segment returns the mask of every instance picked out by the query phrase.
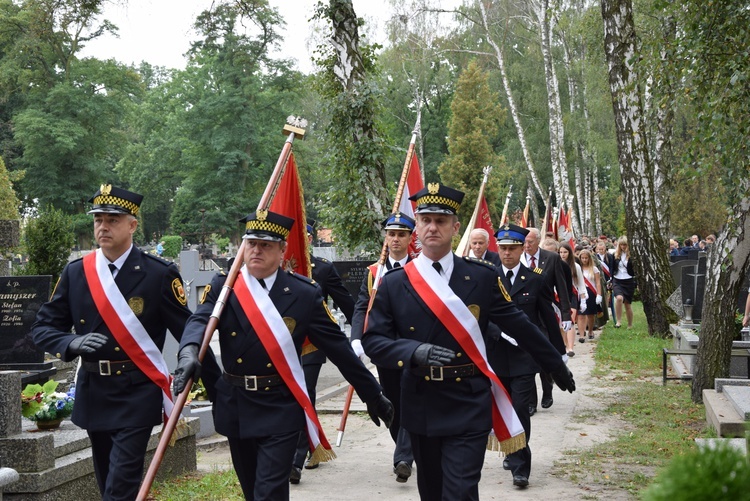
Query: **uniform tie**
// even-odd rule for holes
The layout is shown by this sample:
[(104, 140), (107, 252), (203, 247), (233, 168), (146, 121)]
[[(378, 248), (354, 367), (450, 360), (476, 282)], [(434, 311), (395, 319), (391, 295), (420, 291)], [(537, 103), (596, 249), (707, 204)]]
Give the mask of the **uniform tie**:
[(266, 284), (264, 279), (258, 279), (258, 281), (261, 287), (266, 291), (267, 291)]
[(513, 271), (511, 270), (509, 270), (506, 272), (506, 276), (508, 283), (512, 285), (513, 281), (512, 283)]
[(111, 272), (113, 277), (114, 277), (118, 269), (116, 265), (112, 263), (111, 262), (108, 266)]
[(442, 271), (442, 267), (440, 263), (441, 262), (433, 262), (432, 267), (440, 274)]
[(529, 259), (530, 267), (532, 270), (536, 268), (535, 257), (531, 255)]
[(401, 265), (399, 261), (397, 261), (393, 264), (393, 268), (397, 268), (401, 267)]

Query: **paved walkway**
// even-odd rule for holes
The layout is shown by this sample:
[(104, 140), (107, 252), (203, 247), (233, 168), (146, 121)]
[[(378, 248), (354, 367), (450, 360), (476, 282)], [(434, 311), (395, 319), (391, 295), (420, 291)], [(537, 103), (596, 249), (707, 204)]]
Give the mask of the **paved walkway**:
[[(513, 486), (510, 472), (502, 470), (502, 458), (495, 452), (487, 452), (480, 487), (480, 499), (487, 500), (588, 499), (598, 499), (595, 493), (569, 479), (555, 476), (553, 464), (571, 450), (589, 447), (593, 444), (608, 439), (609, 426), (598, 426), (589, 419), (578, 419), (578, 415), (589, 415), (601, 405), (591, 397), (598, 390), (590, 375), (594, 363), (592, 354), (597, 341), (576, 345), (576, 355), (567, 363), (575, 377), (577, 392), (570, 394), (554, 389), (554, 405), (548, 409), (540, 409), (532, 419), (532, 438), (530, 443), (533, 453), (532, 470), (529, 487), (522, 491)], [(355, 395), (342, 444), (333, 448), (338, 458), (313, 470), (303, 470), (302, 483), (291, 486), (291, 499), (300, 501), (368, 499), (399, 500), (418, 500), (415, 475), (405, 484), (397, 483), (392, 472), (392, 458), (393, 444), (387, 429), (375, 427), (365, 412), (365, 407)], [(318, 406), (321, 421), (329, 441), (334, 445), (343, 407), (346, 384), (332, 385), (319, 393)], [(220, 444), (205, 439), (199, 446), (199, 470), (206, 471), (231, 467), (228, 449)], [(623, 492), (623, 497), (606, 495), (608, 501), (628, 498)]]

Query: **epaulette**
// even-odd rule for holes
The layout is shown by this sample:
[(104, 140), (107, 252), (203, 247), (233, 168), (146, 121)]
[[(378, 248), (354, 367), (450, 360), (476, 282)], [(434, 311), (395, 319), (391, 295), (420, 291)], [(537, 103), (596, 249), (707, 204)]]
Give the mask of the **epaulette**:
[(325, 263), (329, 263), (331, 262), (326, 259), (327, 258), (318, 257), (319, 260)]
[(532, 271), (537, 274), (541, 274), (540, 275), (543, 273), (543, 269), (537, 267), (532, 270)]
[(464, 256), (464, 260), (471, 263), (480, 264), (494, 271), (496, 271), (497, 270), (496, 266), (492, 263), (488, 261), (472, 257), (466, 256)]
[(173, 263), (162, 258), (144, 251), (141, 251), (142, 256), (144, 256), (148, 258), (165, 266), (168, 266), (175, 263)]
[(68, 263), (69, 264), (75, 263), (82, 260), (83, 258), (84, 257), (79, 257), (73, 260)]
[(287, 274), (301, 281), (310, 285), (317, 285), (317, 282), (311, 278), (305, 276), (294, 272), (288, 269)]
[(404, 267), (400, 266), (399, 267), (391, 268), (390, 270), (386, 270), (384, 274), (389, 274), (392, 272), (400, 270), (404, 270)]

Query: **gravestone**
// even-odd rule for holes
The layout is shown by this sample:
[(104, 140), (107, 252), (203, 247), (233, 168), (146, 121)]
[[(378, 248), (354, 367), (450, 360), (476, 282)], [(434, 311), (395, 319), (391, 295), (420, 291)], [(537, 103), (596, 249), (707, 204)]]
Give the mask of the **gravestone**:
[(682, 280), (682, 268), (686, 266), (690, 266), (692, 267), (698, 264), (698, 260), (688, 260), (685, 256), (685, 259), (670, 263), (670, 268), (674, 284), (676, 288), (681, 288)]
[(39, 309), (50, 297), (51, 276), (2, 276), (0, 280), (0, 368), (7, 370), (37, 370), (44, 360), (44, 351), (39, 349), (33, 341), (30, 330)]
[(706, 273), (706, 258), (704, 254), (699, 260), (697, 264), (692, 266), (683, 266), (682, 271), (681, 282), (682, 300), (685, 304), (689, 299), (693, 306), (692, 315), (693, 322), (700, 322), (702, 315), (702, 308), (705, 291)]
[(368, 272), (367, 267), (373, 262), (369, 261), (337, 261), (333, 263), (336, 269), (339, 273), (345, 286), (355, 300), (357, 299), (361, 285)]

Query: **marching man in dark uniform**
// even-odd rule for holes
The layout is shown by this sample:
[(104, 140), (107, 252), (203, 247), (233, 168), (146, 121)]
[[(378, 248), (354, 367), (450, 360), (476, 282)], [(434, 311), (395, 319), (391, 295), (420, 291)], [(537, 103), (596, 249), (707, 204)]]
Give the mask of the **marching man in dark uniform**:
[[(401, 403), (401, 388), (400, 384), (402, 369), (394, 369), (378, 366), (378, 375), (385, 395), (394, 405), (394, 421), (389, 431), (396, 446), (393, 457), (393, 467), (397, 482), (405, 483), (412, 474), (413, 456), (408, 432), (400, 427)], [(390, 216), (383, 223), (388, 254), (385, 266), (387, 270), (402, 267), (411, 260), (408, 252), (411, 239), (415, 226), (415, 221), (406, 215), (398, 213)], [(351, 343), (356, 354), (362, 359), (365, 355), (361, 341), (365, 318), (373, 286), (373, 282), (376, 278), (378, 264), (369, 265), (368, 275), (363, 280), (355, 307), (351, 331)]]
[(106, 500), (131, 500), (136, 498), (142, 475), (147, 444), (153, 427), (162, 422), (162, 409), (171, 413), (170, 375), (161, 353), (167, 328), (178, 340), (190, 314), (180, 275), (175, 265), (141, 251), (132, 244), (138, 222), (136, 218), (143, 196), (105, 184), (88, 202), (93, 202), (94, 232), (99, 247), (97, 251), (70, 263), (65, 268), (51, 300), (42, 307), (32, 328), (35, 344), (65, 361), (81, 356), (82, 364), (77, 377), (76, 400), (72, 416), (72, 422), (86, 430), (91, 440), (95, 473), (102, 498)]
[[(549, 333), (550, 340), (557, 350), (561, 360), (565, 350), (565, 345), (561, 336), (557, 319), (552, 304), (554, 300), (552, 290), (543, 276), (540, 268), (530, 269), (521, 263), (524, 241), (528, 233), (527, 229), (512, 224), (508, 224), (498, 230), (496, 234), (499, 254), (501, 261), (498, 271), (506, 289), (515, 305), (534, 323), (544, 332)], [(541, 370), (529, 354), (518, 346), (518, 342), (500, 331), (494, 324), (490, 324), (491, 329), (487, 343), (487, 356), (492, 367), (509, 393), (515, 410), (524, 429), (528, 444), (531, 434), (531, 418), (529, 412), (529, 407), (535, 387), (535, 374)], [(531, 468), (531, 452), (528, 446), (507, 456), (503, 462), (503, 467), (512, 472), (514, 486), (522, 488), (528, 486)]]
[(410, 434), (417, 470), (418, 489), (422, 500), (476, 500), (489, 432), (493, 428), (502, 450), (509, 454), (526, 446), (523, 430), (502, 386), (487, 362), (485, 344), (485, 334), (490, 320), (519, 341), (519, 345), (534, 355), (536, 361), (553, 375), (561, 388), (572, 392), (575, 388), (574, 380), (558, 353), (536, 326), (514, 306), (499, 279), (495, 267), (480, 261), (455, 256), (451, 251), (451, 242), (461, 226), (456, 215), (464, 193), (435, 183), (431, 183), (410, 198), (416, 202), (416, 230), (423, 247), (420, 256), (406, 265), (385, 275), (376, 294), (362, 341), (365, 351), (376, 365), (394, 369), (403, 368), (402, 385), (402, 425)]
[[(354, 300), (347, 288), (343, 284), (342, 280), (333, 263), (310, 253), (310, 261), (312, 277), (321, 289), (321, 293), (325, 301), (330, 297), (342, 312), (347, 320), (351, 325), (354, 306)], [(326, 361), (326, 353), (309, 342), (303, 347), (302, 364), (307, 390), (313, 405), (315, 405), (317, 384), (322, 366)], [(319, 463), (315, 462), (305, 463), (310, 452), (307, 434), (303, 431), (300, 435), (289, 478), (290, 483), (297, 484), (301, 481), (302, 466), (308, 469), (316, 469)], [(312, 247), (315, 221), (308, 218), (306, 227), (308, 239), (308, 245)]]
[[(327, 307), (318, 286), (311, 279), (280, 269), (287, 239), (294, 220), (269, 211), (259, 211), (242, 220), (246, 223), (244, 262), (219, 322), (218, 327), (224, 373), (216, 384), (217, 394), (213, 409), (216, 432), (227, 436), (233, 463), (246, 499), (268, 499), (281, 500), (289, 498), (289, 466), (292, 462), (301, 430), (306, 429), (314, 452), (310, 461), (315, 463), (335, 457), (324, 435), (306, 388), (300, 358), (303, 342), (307, 336), (328, 355), (366, 403), (371, 418), (378, 425), (381, 418), (389, 427), (393, 418), (393, 405), (381, 394), (381, 387), (357, 357)], [(197, 355), (206, 325), (226, 279), (225, 275), (217, 275), (206, 289), (200, 305), (187, 322), (180, 349), (174, 384), (176, 393), (181, 391), (188, 378), (198, 375)]]

